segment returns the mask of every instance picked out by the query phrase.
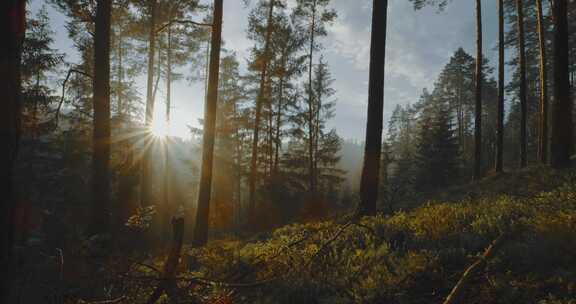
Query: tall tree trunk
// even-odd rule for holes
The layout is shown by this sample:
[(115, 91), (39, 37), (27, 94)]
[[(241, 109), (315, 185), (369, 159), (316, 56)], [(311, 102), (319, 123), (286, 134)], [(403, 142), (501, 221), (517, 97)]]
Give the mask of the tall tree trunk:
[(516, 0), (517, 16), (518, 42), (519, 61), (520, 69), (520, 91), (519, 95), (521, 108), (520, 137), (520, 167), (523, 168), (527, 166), (527, 100), (526, 71), (526, 67), (524, 23), (524, 17), (523, 0)]
[(202, 246), (206, 244), (208, 239), (208, 231), (209, 207), (211, 195), (212, 177), (213, 157), (215, 137), (216, 115), (218, 96), (219, 72), (221, 41), (223, 5), (223, 0), (214, 0), (214, 6), (213, 23), (212, 27), (211, 44), (210, 64), (208, 88), (208, 96), (205, 108), (201, 174), (200, 185), (197, 208), (196, 225), (193, 234), (192, 244), (195, 246)]
[(373, 8), (371, 40), (368, 107), (366, 134), (365, 150), (360, 189), (360, 195), (361, 201), (357, 211), (358, 215), (373, 215), (376, 211), (376, 203), (378, 195), (379, 179), (379, 174), (382, 140), (384, 96), (385, 56), (386, 42), (387, 20), (388, 0), (373, 0)]
[(308, 74), (308, 117), (309, 145), (308, 149), (309, 171), (309, 190), (311, 194), (315, 194), (316, 190), (315, 161), (314, 148), (315, 136), (314, 128), (315, 106), (313, 86), (313, 60), (314, 50), (315, 34), (316, 12), (316, 0), (313, 1), (312, 8), (312, 20), (310, 30), (310, 42)]
[(91, 229), (91, 233), (104, 233), (108, 232), (110, 223), (110, 193), (111, 189), (110, 180), (110, 113), (110, 48), (111, 14), (112, 4), (111, 0), (99, 0), (97, 4), (95, 24), (94, 47), (94, 74), (93, 95), (94, 111), (92, 175), (93, 192), (92, 213), (93, 219)]
[(476, 55), (475, 82), (476, 80), (475, 89), (475, 141), (474, 164), (474, 180), (479, 180), (482, 176), (481, 168), (482, 162), (482, 86), (483, 76), (482, 67), (483, 63), (482, 36), (482, 17), (481, 0), (476, 0), (476, 45), (477, 51)]
[(542, 4), (542, 0), (537, 0), (538, 27), (540, 58), (540, 99), (539, 142), (538, 156), (541, 163), (546, 164), (548, 157), (548, 138), (549, 134), (548, 129), (548, 106), (547, 67), (546, 42), (544, 28), (544, 20)]
[(14, 212), (16, 205), (16, 201), (13, 188), (13, 177), (14, 165), (17, 156), (20, 136), (21, 102), (21, 86), (20, 67), (22, 44), (25, 33), (25, 10), (26, 0), (5, 0), (0, 2), (0, 38), (2, 42), (0, 46), (0, 83), (1, 99), (3, 104), (0, 113), (0, 139), (4, 146), (1, 150), (0, 182), (0, 268), (6, 272), (4, 281), (0, 283), (0, 302), (9, 303), (8, 297), (10, 290), (10, 284), (14, 266), (12, 252), (14, 241)]
[(251, 163), (249, 185), (249, 205), (248, 207), (249, 217), (254, 215), (256, 200), (256, 184), (258, 172), (258, 148), (260, 125), (262, 104), (266, 88), (266, 83), (269, 58), (269, 52), (273, 21), (273, 12), (275, 4), (275, 0), (270, 0), (267, 23), (267, 30), (265, 40), (261, 74), (258, 94), (256, 99), (256, 103), (254, 127), (251, 158)]
[[(164, 151), (163, 168), (163, 184), (162, 188), (163, 198), (162, 196), (163, 203), (162, 205), (165, 210), (165, 214), (163, 217), (163, 225), (164, 235), (168, 234), (170, 227), (170, 218), (174, 216), (175, 208), (172, 203), (170, 198), (171, 170), (169, 166), (170, 162), (169, 156), (170, 154), (170, 136), (168, 135), (165, 139), (163, 146)], [(170, 128), (171, 101), (172, 59), (172, 25), (169, 25), (167, 31), (167, 37), (168, 41), (167, 45), (166, 76), (166, 100), (165, 119), (166, 129)]]
[(284, 90), (284, 74), (280, 78), (279, 90), (278, 103), (278, 108), (276, 118), (275, 142), (275, 148), (274, 163), (273, 176), (277, 176), (279, 169), (279, 156), (282, 143), (281, 136), (282, 112), (283, 108)]
[(570, 159), (572, 147), (573, 127), (572, 122), (572, 102), (570, 94), (569, 65), (569, 38), (567, 8), (567, 0), (553, 0), (553, 7), (554, 29), (554, 84), (553, 88), (554, 100), (551, 141), (551, 165), (556, 168), (565, 168), (570, 166)]
[[(145, 124), (146, 128), (150, 128), (153, 120), (154, 106), (153, 94), (154, 76), (154, 61), (156, 38), (156, 0), (149, 0), (150, 9), (149, 32), (148, 43), (149, 41), (148, 54), (147, 81), (146, 108), (145, 113)], [(141, 161), (141, 171), (140, 192), (141, 206), (150, 206), (150, 162), (149, 164), (150, 149), (148, 145), (152, 138), (145, 132), (143, 157)]]
[(504, 140), (504, 113), (505, 109), (504, 104), (505, 69), (504, 28), (504, 11), (503, 0), (498, 0), (499, 38), (499, 44), (498, 85), (497, 128), (496, 155), (496, 164), (495, 169), (497, 173), (503, 173)]
[(122, 34), (122, 29), (120, 27), (118, 37), (118, 42), (117, 50), (118, 54), (117, 77), (118, 78), (117, 83), (117, 109), (118, 115), (121, 119), (122, 123), (124, 123), (122, 92), (123, 90), (123, 63)]

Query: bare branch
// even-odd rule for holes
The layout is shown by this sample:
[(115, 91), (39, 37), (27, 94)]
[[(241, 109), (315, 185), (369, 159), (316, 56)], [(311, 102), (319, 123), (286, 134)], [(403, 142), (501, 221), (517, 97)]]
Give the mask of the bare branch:
[(161, 32), (167, 28), (168, 27), (175, 23), (187, 25), (191, 25), (205, 27), (212, 27), (213, 25), (214, 24), (205, 23), (201, 23), (190, 20), (171, 20), (156, 30), (157, 33)]

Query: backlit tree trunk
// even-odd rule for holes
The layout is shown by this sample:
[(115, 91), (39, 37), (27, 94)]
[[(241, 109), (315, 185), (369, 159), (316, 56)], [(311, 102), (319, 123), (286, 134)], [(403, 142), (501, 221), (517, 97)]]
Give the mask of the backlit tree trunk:
[(0, 113), (0, 139), (3, 145), (1, 150), (0, 181), (0, 269), (6, 272), (5, 277), (0, 284), (0, 302), (8, 304), (8, 296), (10, 288), (10, 279), (14, 264), (12, 260), (12, 250), (14, 238), (14, 211), (16, 202), (13, 191), (12, 182), (14, 163), (17, 156), (20, 134), (21, 96), (20, 63), (22, 43), (24, 39), (25, 29), (25, 0), (3, 0), (0, 4), (0, 37), (2, 41), (0, 47), (0, 87), (2, 106)]
[(551, 141), (551, 165), (556, 168), (565, 168), (570, 166), (570, 159), (572, 144), (573, 129), (572, 120), (572, 103), (570, 93), (569, 64), (569, 52), (567, 0), (553, 0), (553, 7), (554, 31), (554, 86), (553, 88), (554, 100)]
[(93, 87), (94, 91), (93, 96), (94, 111), (92, 175), (93, 198), (92, 207), (92, 215), (93, 219), (91, 229), (91, 233), (104, 233), (108, 231), (110, 222), (110, 157), (110, 48), (111, 14), (112, 4), (111, 0), (99, 0), (97, 4), (95, 24), (94, 47), (94, 83)]
[(265, 95), (267, 75), (268, 69), (270, 41), (271, 39), (273, 19), (273, 12), (275, 4), (275, 0), (270, 0), (267, 23), (267, 29), (262, 63), (259, 87), (256, 103), (252, 149), (250, 174), (249, 183), (249, 205), (248, 207), (249, 217), (254, 215), (256, 200), (256, 185), (258, 173), (258, 148), (261, 116), (262, 103)]
[(373, 0), (373, 7), (369, 78), (368, 107), (368, 111), (364, 160), (361, 178), (360, 193), (361, 202), (357, 212), (360, 215), (373, 215), (376, 211), (376, 203), (378, 195), (380, 159), (381, 155), (383, 121), (384, 93), (385, 58), (387, 14), (388, 4), (388, 0)]
[[(154, 84), (153, 80), (154, 76), (154, 61), (156, 38), (156, 0), (149, 0), (150, 11), (149, 35), (148, 40), (149, 45), (148, 50), (147, 85), (145, 119), (145, 127), (150, 128), (152, 124), (154, 109), (153, 88)], [(150, 168), (149, 157), (151, 150), (148, 144), (152, 139), (147, 132), (145, 132), (143, 156), (141, 162), (141, 171), (140, 192), (141, 206), (150, 206)]]
[(220, 58), (223, 4), (223, 0), (214, 0), (214, 11), (211, 40), (210, 62), (208, 88), (208, 94), (205, 108), (204, 121), (204, 127), (202, 155), (202, 162), (199, 193), (197, 206), (196, 225), (193, 234), (192, 244), (195, 246), (201, 246), (206, 245), (208, 237), (209, 203), (210, 205), (213, 162), (213, 157), (215, 138), (216, 115), (218, 96), (219, 70)]

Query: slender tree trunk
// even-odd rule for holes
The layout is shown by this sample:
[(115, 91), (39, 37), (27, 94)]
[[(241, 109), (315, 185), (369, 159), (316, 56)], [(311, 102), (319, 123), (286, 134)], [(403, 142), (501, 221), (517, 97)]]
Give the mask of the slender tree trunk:
[(476, 59), (476, 65), (475, 78), (476, 82), (475, 87), (475, 141), (474, 164), (474, 180), (479, 180), (482, 176), (482, 167), (481, 169), (482, 161), (482, 83), (483, 79), (482, 68), (483, 63), (482, 36), (482, 17), (481, 0), (476, 0), (476, 46), (477, 50)]
[(547, 67), (546, 42), (544, 28), (544, 20), (542, 4), (542, 0), (537, 0), (538, 28), (540, 55), (540, 108), (539, 146), (538, 155), (541, 163), (547, 163), (548, 155), (548, 138), (549, 134), (548, 129), (548, 106)]
[(280, 78), (278, 102), (278, 110), (276, 118), (275, 143), (274, 170), (273, 170), (275, 177), (278, 173), (279, 169), (279, 156), (282, 143), (281, 136), (282, 112), (283, 107), (284, 91), (284, 74)]
[(93, 87), (94, 91), (94, 113), (92, 175), (93, 192), (92, 215), (93, 216), (91, 230), (92, 233), (105, 233), (109, 231), (110, 219), (110, 194), (111, 190), (110, 179), (110, 75), (110, 49), (111, 15), (112, 4), (111, 0), (99, 0), (97, 4), (95, 25), (94, 46), (94, 83)]
[[(165, 210), (165, 214), (163, 218), (164, 224), (163, 222), (164, 235), (168, 234), (170, 227), (170, 218), (174, 216), (175, 208), (172, 203), (170, 197), (170, 183), (171, 171), (169, 167), (170, 161), (169, 157), (170, 151), (170, 136), (166, 136), (163, 147), (164, 151), (163, 178), (163, 184), (162, 188), (163, 198), (163, 207)], [(166, 101), (165, 118), (166, 128), (170, 128), (171, 102), (171, 97), (172, 51), (172, 33), (171, 31), (172, 25), (169, 25), (167, 31), (167, 37), (168, 41), (167, 45), (166, 78)]]
[(152, 98), (152, 104), (155, 104), (155, 102), (160, 81), (161, 77), (162, 59), (162, 50), (160, 45), (158, 45), (157, 50), (157, 54), (156, 73), (156, 78), (153, 91)]
[(315, 194), (316, 190), (315, 161), (314, 148), (315, 136), (314, 128), (315, 106), (313, 86), (313, 62), (316, 20), (316, 0), (313, 1), (312, 8), (312, 20), (310, 30), (310, 42), (308, 74), (308, 120), (309, 142), (308, 152), (309, 168), (309, 190), (311, 194)]
[[(153, 92), (154, 78), (154, 61), (156, 42), (156, 0), (149, 0), (150, 10), (149, 37), (147, 77), (146, 111), (145, 112), (145, 124), (146, 128), (150, 128), (153, 120), (154, 106)], [(143, 156), (141, 162), (141, 171), (140, 192), (141, 206), (150, 206), (150, 167), (149, 158), (151, 150), (148, 146), (149, 142), (153, 139), (145, 132)]]
[(14, 166), (17, 156), (20, 136), (21, 102), (21, 91), (20, 60), (25, 31), (25, 10), (26, 0), (5, 0), (0, 2), (0, 37), (1, 41), (0, 50), (0, 89), (3, 106), (0, 112), (0, 139), (4, 145), (1, 150), (0, 182), (0, 267), (5, 273), (5, 279), (0, 282), (0, 302), (9, 303), (10, 284), (14, 268), (12, 252), (14, 241), (14, 211), (16, 207), (16, 201), (13, 186), (13, 176)]
[(520, 67), (520, 96), (521, 114), (520, 137), (520, 167), (523, 168), (527, 166), (527, 102), (526, 71), (526, 67), (524, 23), (524, 17), (523, 0), (516, 0), (517, 16), (518, 40), (519, 63)]
[(565, 168), (570, 166), (570, 158), (572, 150), (573, 125), (572, 118), (572, 102), (570, 92), (569, 67), (569, 38), (567, 8), (568, 0), (553, 0), (553, 7), (554, 29), (554, 84), (553, 88), (554, 100), (551, 141), (551, 165), (556, 168)]
[(504, 11), (503, 0), (498, 0), (499, 28), (499, 44), (498, 85), (497, 128), (496, 155), (496, 172), (503, 173), (504, 140), (504, 113), (505, 109), (504, 104), (505, 69), (504, 28)]
[(267, 72), (268, 68), (270, 43), (272, 31), (273, 19), (273, 12), (275, 4), (275, 0), (270, 0), (267, 23), (267, 28), (264, 49), (261, 74), (258, 94), (256, 99), (256, 103), (254, 127), (251, 158), (251, 163), (249, 185), (249, 205), (248, 207), (249, 217), (254, 215), (256, 200), (256, 184), (258, 172), (258, 149), (261, 113), (262, 104), (264, 97), (266, 86)]
[(122, 98), (123, 84), (123, 63), (122, 34), (122, 30), (120, 27), (118, 37), (118, 43), (117, 50), (118, 54), (117, 77), (118, 78), (117, 83), (117, 99), (118, 115), (121, 119), (123, 123), (124, 122)]
[(197, 206), (196, 225), (193, 234), (192, 244), (195, 246), (202, 246), (206, 244), (208, 239), (208, 231), (209, 209), (211, 194), (212, 179), (213, 157), (215, 137), (216, 115), (218, 96), (219, 72), (221, 41), (223, 5), (223, 0), (214, 0), (214, 6), (213, 23), (212, 28), (211, 43), (210, 66), (208, 88), (208, 96), (205, 108), (202, 159), (200, 186)]
[(357, 213), (360, 215), (373, 215), (376, 211), (376, 203), (378, 195), (379, 179), (379, 174), (382, 140), (384, 97), (384, 77), (387, 22), (387, 18), (388, 0), (373, 0), (373, 7), (369, 78), (368, 107), (365, 150), (360, 189), (360, 196), (361, 200)]
[[(269, 101), (268, 126), (268, 150), (267, 155), (268, 153), (268, 165), (269, 171), (268, 176), (271, 177), (273, 172), (273, 140), (274, 142), (273, 135), (273, 124), (274, 120), (273, 105), (271, 98)], [(271, 83), (271, 78), (270, 81)], [(271, 87), (270, 90), (271, 92)]]
[(166, 123), (168, 126), (170, 122), (171, 108), (171, 95), (172, 65), (172, 34), (171, 30), (172, 26), (170, 24), (167, 31), (168, 42), (167, 49), (167, 63), (166, 88)]

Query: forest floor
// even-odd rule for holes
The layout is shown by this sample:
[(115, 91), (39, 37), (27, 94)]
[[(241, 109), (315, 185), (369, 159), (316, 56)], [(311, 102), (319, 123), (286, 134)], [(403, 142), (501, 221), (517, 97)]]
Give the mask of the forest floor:
[[(470, 265), (479, 265), (463, 283), (461, 303), (518, 303), (561, 304), (576, 303), (576, 170), (555, 171), (542, 166), (523, 171), (488, 177), (479, 183), (456, 187), (438, 195), (436, 199), (409, 211), (358, 219), (348, 217), (311, 223), (289, 225), (248, 240), (231, 237), (212, 241), (204, 248), (184, 247), (184, 253), (175, 275), (176, 281), (167, 288), (172, 296), (163, 295), (157, 303), (442, 303)], [(101, 269), (109, 274), (107, 303), (146, 303), (155, 288), (164, 282), (160, 275), (166, 257), (161, 255), (135, 263), (122, 271), (112, 263)]]
[[(208, 246), (200, 249), (188, 249), (180, 267), (180, 285), (186, 284), (186, 293), (208, 303), (442, 303), (470, 265), (480, 260), (481, 267), (468, 278), (462, 290), (462, 303), (576, 303), (576, 173), (572, 170), (560, 172), (541, 167), (537, 167), (518, 172), (488, 177), (479, 183), (458, 187), (439, 195), (437, 199), (408, 212), (400, 212), (390, 216), (380, 216), (290, 225), (275, 230), (265, 237), (249, 241), (231, 238), (211, 242)], [(498, 244), (490, 252), (491, 257), (484, 260), (481, 255), (496, 239)]]

